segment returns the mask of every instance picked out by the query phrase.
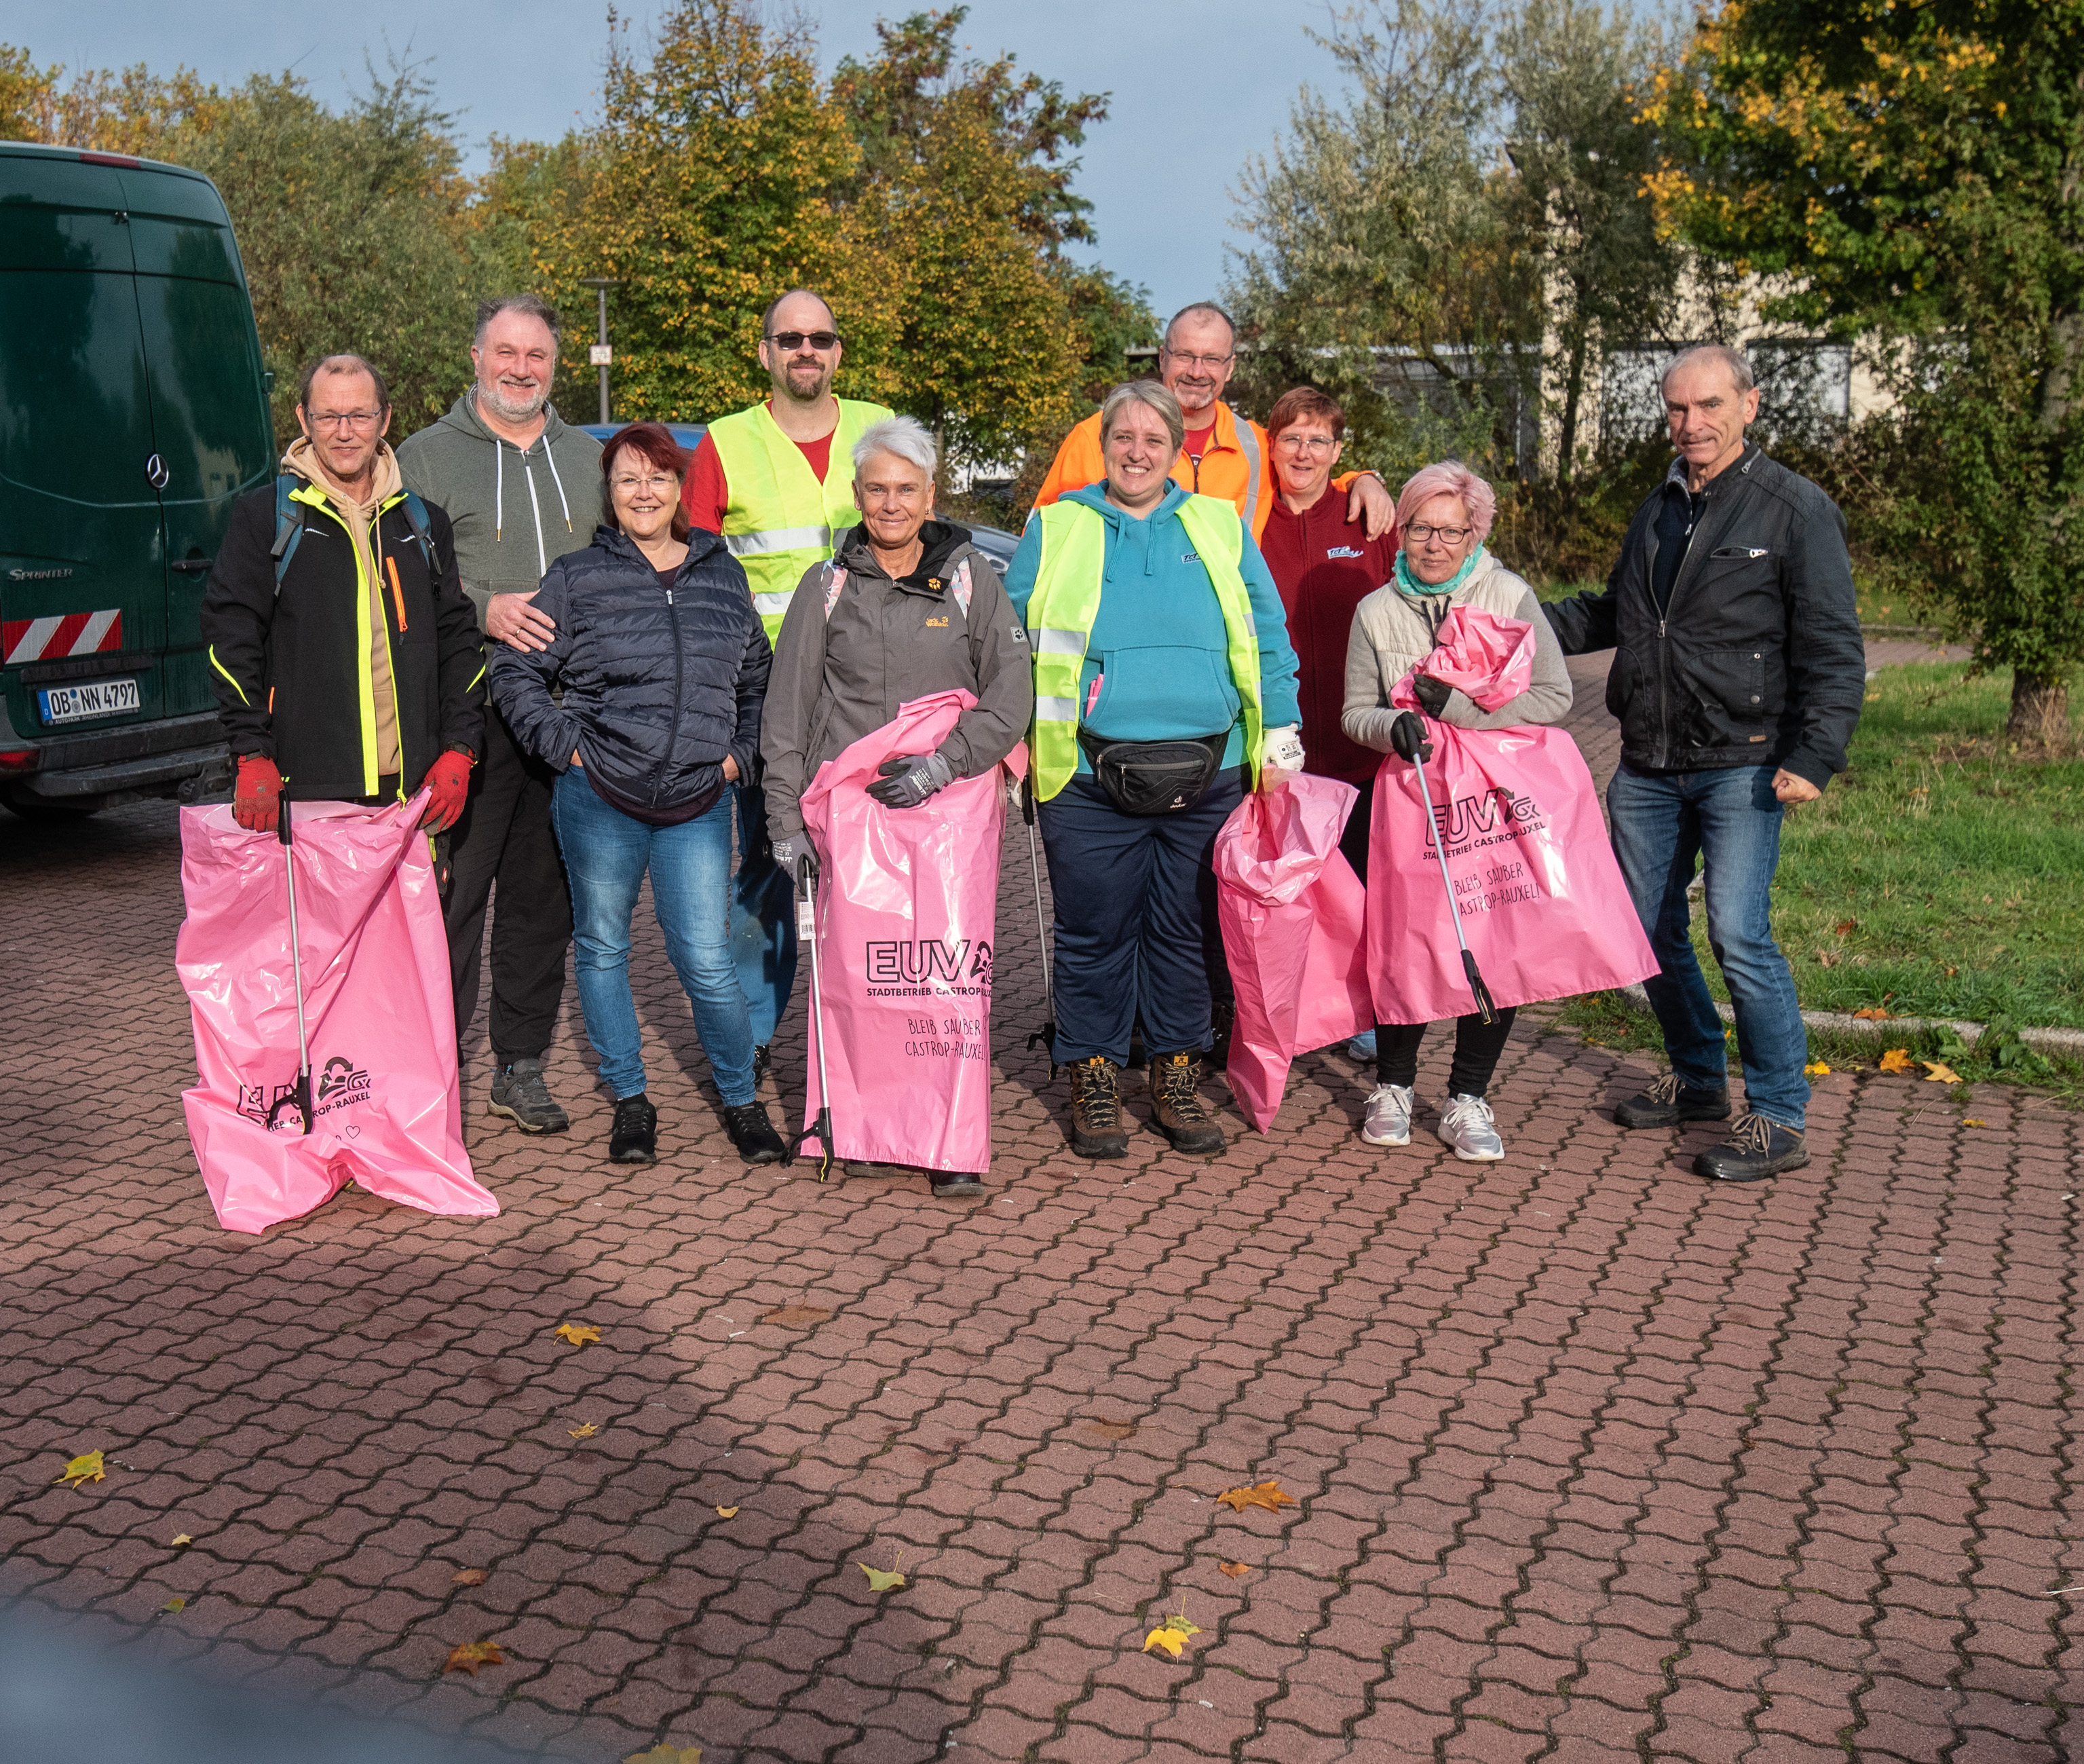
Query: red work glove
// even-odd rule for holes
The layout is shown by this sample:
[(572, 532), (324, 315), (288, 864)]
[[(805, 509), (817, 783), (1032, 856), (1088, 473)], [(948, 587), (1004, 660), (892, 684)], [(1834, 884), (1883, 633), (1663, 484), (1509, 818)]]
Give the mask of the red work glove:
[(234, 804), (235, 818), (239, 825), (248, 830), (267, 832), (277, 831), (283, 779), (273, 760), (261, 755), (244, 755), (238, 759)]
[(460, 816), (466, 802), (472, 760), (468, 754), (453, 748), (441, 754), (427, 771), (422, 783), (430, 794), (429, 804), (420, 825), (437, 833), (447, 831)]

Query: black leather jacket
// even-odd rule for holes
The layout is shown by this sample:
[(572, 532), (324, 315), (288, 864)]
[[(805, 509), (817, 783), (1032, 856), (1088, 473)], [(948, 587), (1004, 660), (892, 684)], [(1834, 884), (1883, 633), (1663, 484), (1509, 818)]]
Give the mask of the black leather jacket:
[(1863, 702), (1866, 664), (1841, 513), (1820, 487), (1768, 458), (1755, 443), (1705, 487), (1701, 511), (1662, 613), (1652, 587), (1658, 510), (1667, 498), (1687, 494), (1679, 469), (1637, 510), (1603, 593), (1581, 595), (1544, 608), (1566, 654), (1616, 648), (1606, 701), (1622, 725), (1624, 762), (1639, 770), (1682, 771), (1764, 764), (1783, 767), (1820, 787), (1842, 770)]

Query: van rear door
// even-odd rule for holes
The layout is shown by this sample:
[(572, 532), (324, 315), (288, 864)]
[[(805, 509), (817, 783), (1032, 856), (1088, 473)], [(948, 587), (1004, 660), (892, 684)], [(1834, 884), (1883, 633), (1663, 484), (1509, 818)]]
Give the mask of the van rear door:
[(160, 668), (164, 715), (176, 715), (210, 709), (214, 704), (198, 617), (204, 589), (235, 498), (272, 478), (274, 464), (272, 426), (254, 319), (228, 216), (215, 188), (203, 177), (147, 166), (122, 169), (155, 447), (166, 473), (159, 495), (164, 520), (165, 651)]
[(158, 460), (124, 194), (117, 169), (69, 157), (0, 151), (0, 670), (9, 724), (30, 737), (96, 731), (160, 717), (163, 698), (156, 658), (166, 639), (166, 608)]

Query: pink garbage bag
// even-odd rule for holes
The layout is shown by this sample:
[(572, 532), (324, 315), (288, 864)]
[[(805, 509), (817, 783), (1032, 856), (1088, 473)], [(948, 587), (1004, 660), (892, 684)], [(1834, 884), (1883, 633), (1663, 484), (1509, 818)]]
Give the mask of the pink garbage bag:
[[(1594, 784), (1574, 741), (1563, 728), (1540, 725), (1474, 731), (1426, 719), (1434, 756), (1425, 763), (1431, 801), (1421, 797), (1416, 767), (1391, 755), (1378, 772), (1371, 811), (1367, 928), (1368, 957), (1376, 1016), (1383, 1024), (1431, 1023), (1476, 1009), (1463, 969), (1434, 840), (1442, 838), (1464, 935), (1496, 1004), (1503, 1007), (1629, 986), (1658, 972), (1613, 854)], [(1527, 622), (1458, 607), (1442, 624), (1442, 646), (1419, 667), (1493, 709), (1523, 689), (1531, 675), (1533, 633)], [(1417, 709), (1408, 674), (1391, 692), (1392, 706)]]
[(1281, 1104), (1291, 1061), (1298, 1055), (1351, 1037), (1374, 1024), (1365, 947), (1365, 890), (1337, 845), (1358, 790), (1339, 780), (1305, 774), (1291, 775), (1273, 790), (1249, 793), (1217, 835), (1214, 855), (1220, 927), (1237, 1000), (1226, 1075), (1239, 1105), (1261, 1133), (1268, 1131)]
[(299, 1048), (283, 846), (275, 835), (239, 829), (228, 805), (181, 810), (185, 919), (176, 940), (176, 966), (191, 1003), (199, 1082), (182, 1096), (193, 1146), (220, 1224), (252, 1234), (319, 1207), (351, 1180), (383, 1199), (441, 1215), (493, 1216), (496, 1199), (475, 1180), (462, 1140), (449, 958), (428, 839), (417, 829), (425, 792), (409, 803), (371, 809), (341, 803), (297, 803), (293, 818), (298, 927), (315, 1107), (311, 1132), (267, 1127), (269, 1106), (295, 1087)]
[(958, 779), (914, 809), (889, 809), (866, 794), (884, 760), (934, 751), (976, 698), (959, 689), (906, 702), (894, 719), (824, 764), (801, 799), (802, 815), (819, 857), (817, 934), (823, 1013), (812, 1012), (805, 1126), (821, 1108), (817, 1041), (823, 1037), (837, 1156), (947, 1172), (985, 1172), (990, 1157), (990, 1003), (1005, 774), (1025, 772), (1025, 748), (980, 777)]

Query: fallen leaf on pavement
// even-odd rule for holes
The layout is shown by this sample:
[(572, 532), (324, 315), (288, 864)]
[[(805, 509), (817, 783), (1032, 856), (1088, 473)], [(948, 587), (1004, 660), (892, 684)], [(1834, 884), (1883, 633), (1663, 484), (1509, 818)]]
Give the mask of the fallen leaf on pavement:
[(184, 1609), (187, 1601), (180, 1597), (171, 1599), (159, 1608), (163, 1612), (172, 1613), (177, 1613)]
[(1154, 1628), (1147, 1634), (1142, 1651), (1148, 1653), (1154, 1647), (1164, 1647), (1173, 1659), (1178, 1660), (1188, 1638), (1185, 1632), (1168, 1627)]
[(1300, 1505), (1297, 1500), (1281, 1490), (1277, 1482), (1269, 1481), (1253, 1486), (1236, 1488), (1225, 1491), (1214, 1498), (1220, 1503), (1229, 1504), (1235, 1512), (1240, 1512), (1248, 1505), (1259, 1506), (1277, 1512), (1282, 1507)]
[(1121, 1441), (1133, 1437), (1137, 1431), (1136, 1424), (1125, 1421), (1089, 1417), (1085, 1419), (1084, 1427), (1087, 1431), (1109, 1440)]
[(97, 1482), (104, 1479), (104, 1452), (98, 1449), (70, 1459), (60, 1478), (54, 1479), (53, 1486), (66, 1484), (76, 1489), (90, 1481)]
[(863, 1563), (857, 1563), (866, 1575), (872, 1590), (879, 1592), (904, 1588), (907, 1584), (905, 1577), (896, 1571), (897, 1563), (901, 1561), (902, 1551), (899, 1551), (894, 1558), (892, 1569), (889, 1571), (877, 1570)]
[(1891, 1049), (1883, 1052), (1879, 1062), (1879, 1070), (1885, 1073), (1899, 1074), (1909, 1072), (1914, 1069), (1914, 1064), (1905, 1049)]
[(1980, 1119), (1974, 1117), (1963, 1117), (1962, 1123), (1963, 1126), (1982, 1128), (1987, 1126), (1986, 1122)]
[(578, 1429), (566, 1430), (570, 1436), (576, 1440), (582, 1440), (594, 1436), (599, 1429), (593, 1423), (582, 1423)]
[(189, 1534), (183, 1533), (176, 1536), (172, 1541), (170, 1547), (177, 1548), (184, 1547), (192, 1544), (194, 1539)]
[(740, 1509), (737, 1505), (727, 1507), (718, 1506), (714, 1510), (719, 1517), (727, 1520), (735, 1516)]
[(774, 1308), (763, 1313), (759, 1321), (778, 1324), (785, 1327), (805, 1328), (830, 1320), (834, 1313), (831, 1309), (798, 1304), (792, 1304)]
[(1220, 1571), (1233, 1578), (1241, 1577), (1251, 1571), (1249, 1565), (1237, 1562), (1219, 1561), (1216, 1563)]
[(1819, 1061), (1805, 1065), (1803, 1069), (1805, 1075), (1811, 1077), (1829, 1075), (1832, 1069), (1826, 1062)]
[(1852, 1013), (1854, 1019), (1879, 1022), (1891, 1020), (1891, 1013), (1881, 1007), (1868, 1007), (1861, 1008)]
[(651, 1749), (641, 1753), (630, 1754), (623, 1761), (623, 1764), (701, 1764), (702, 1752), (700, 1747), (676, 1748), (665, 1742), (661, 1742)]
[(562, 1323), (553, 1332), (576, 1347), (589, 1342), (598, 1342), (601, 1338), (599, 1331), (590, 1325), (568, 1322)]
[(1921, 1062), (1926, 1068), (1926, 1081), (1958, 1083), (1962, 1082), (1958, 1075), (1945, 1063), (1938, 1062)]
[(460, 1644), (451, 1651), (443, 1667), (443, 1673), (455, 1670), (468, 1671), (474, 1677), (481, 1665), (504, 1664), (499, 1645), (487, 1641)]
[(484, 1584), (488, 1577), (486, 1571), (477, 1568), (466, 1568), (458, 1571), (452, 1578), (452, 1585), (474, 1586)]

